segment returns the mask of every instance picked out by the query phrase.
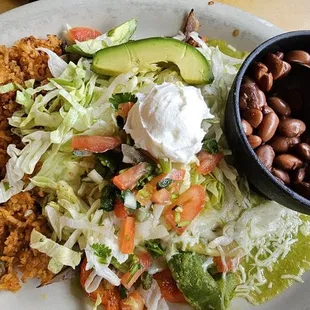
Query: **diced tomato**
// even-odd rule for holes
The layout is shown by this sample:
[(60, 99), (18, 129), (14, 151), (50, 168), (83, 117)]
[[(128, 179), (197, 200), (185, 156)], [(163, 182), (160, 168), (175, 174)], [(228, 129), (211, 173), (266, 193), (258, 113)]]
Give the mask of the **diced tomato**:
[(226, 266), (224, 265), (221, 257), (219, 256), (213, 258), (213, 262), (214, 262), (217, 268), (218, 272), (222, 273), (225, 272), (231, 272), (236, 269), (236, 268), (239, 264), (240, 260), (239, 258), (226, 257), (224, 258)]
[(119, 243), (120, 251), (124, 254), (133, 254), (134, 248), (135, 225), (135, 218), (130, 216), (126, 216), (122, 221), (122, 222), (119, 234)]
[[(200, 212), (203, 209), (206, 197), (205, 189), (200, 185), (193, 185), (175, 200), (173, 204), (167, 206), (164, 212), (164, 216), (167, 223), (171, 228), (175, 230), (180, 234), (184, 232), (186, 228), (190, 223)], [(182, 210), (177, 210), (180, 208)]]
[(168, 188), (169, 192), (172, 194), (178, 194), (180, 190), (180, 182), (174, 182), (170, 184)]
[(137, 165), (130, 168), (124, 172), (113, 178), (113, 182), (115, 186), (122, 190), (130, 189), (131, 190), (135, 187), (140, 178), (144, 176), (144, 175), (147, 171), (147, 168), (148, 164), (144, 162), (142, 162)]
[(74, 40), (81, 42), (86, 41), (92, 39), (94, 39), (102, 34), (100, 31), (86, 27), (74, 27), (69, 30), (67, 35), (69, 40), (72, 41), (76, 41)]
[(139, 254), (139, 261), (142, 266), (142, 268), (138, 270), (137, 271), (137, 272), (132, 275), (130, 272), (127, 272), (122, 276), (121, 281), (122, 285), (127, 289), (130, 289), (132, 286), (142, 274), (142, 273), (148, 269), (151, 263), (151, 257), (149, 253), (147, 252), (143, 252)]
[(154, 192), (151, 198), (151, 200), (152, 202), (157, 204), (166, 205), (170, 203), (171, 201), (171, 195), (169, 191), (167, 189), (163, 188), (159, 190)]
[(184, 178), (185, 174), (185, 170), (179, 170), (173, 169), (168, 173), (167, 178), (168, 178), (174, 181), (182, 181)]
[(170, 179), (174, 181), (182, 181), (184, 177), (185, 173), (185, 170), (180, 170), (172, 169), (170, 173), (166, 174), (167, 173), (163, 173), (153, 178), (149, 183), (156, 188), (158, 182), (159, 182), (166, 178)]
[(121, 144), (121, 142), (120, 138), (116, 137), (96, 136), (74, 136), (72, 140), (72, 148), (75, 150), (84, 150), (96, 153), (103, 153), (116, 147)]
[(145, 185), (144, 185), (143, 189), (138, 191), (135, 197), (136, 197), (136, 199), (142, 206), (146, 206), (147, 205), (151, 202), (151, 198), (153, 194), (156, 190), (156, 188), (149, 183)]
[[(97, 298), (98, 294), (99, 294), (102, 300), (102, 305), (104, 305), (107, 310), (120, 310), (120, 305), (119, 307), (120, 300), (120, 296), (119, 289), (116, 287), (112, 285), (107, 281), (103, 279), (100, 285), (97, 290), (89, 294), (88, 293), (88, 297), (95, 301)], [(86, 257), (81, 264), (80, 275), (80, 283), (83, 289), (85, 290), (85, 284), (92, 270), (87, 270), (86, 272), (86, 266), (87, 262)]]
[(157, 176), (156, 176), (150, 180), (149, 184), (153, 186), (156, 190), (157, 184), (157, 183), (161, 181), (168, 176), (166, 175), (168, 174), (164, 173), (162, 174), (161, 174)]
[(115, 203), (114, 209), (114, 213), (117, 218), (123, 219), (127, 217), (128, 216), (128, 212), (127, 209), (122, 202), (118, 199), (117, 199)]
[(179, 290), (173, 277), (170, 270), (168, 269), (167, 269), (155, 274), (154, 273), (154, 278), (157, 282), (160, 288), (162, 296), (169, 302), (174, 303), (186, 303), (184, 296), (180, 290)]
[(198, 168), (198, 172), (199, 172), (202, 174), (207, 174), (211, 172), (217, 166), (224, 156), (223, 153), (211, 154), (207, 152), (203, 151), (200, 151), (197, 155), (197, 156), (199, 160), (200, 164)]
[(132, 291), (128, 296), (128, 297), (122, 300), (121, 301), (120, 306), (121, 310), (143, 310), (144, 308), (144, 300), (140, 294), (136, 291)]
[(118, 115), (126, 119), (131, 108), (133, 107), (134, 103), (132, 102), (128, 102), (126, 103), (122, 103), (118, 105)]

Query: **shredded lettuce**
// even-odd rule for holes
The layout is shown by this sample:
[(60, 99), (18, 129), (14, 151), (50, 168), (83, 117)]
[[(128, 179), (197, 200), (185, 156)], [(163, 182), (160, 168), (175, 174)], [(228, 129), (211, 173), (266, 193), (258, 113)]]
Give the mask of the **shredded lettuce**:
[(121, 44), (127, 42), (131, 38), (135, 31), (137, 26), (137, 22), (136, 19), (130, 19), (130, 20), (112, 29), (106, 33), (94, 39), (89, 40), (81, 42), (78, 42), (75, 44), (66, 48), (66, 52), (75, 53), (83, 56), (90, 57), (100, 50), (110, 46)]
[(38, 48), (35, 50), (42, 51), (48, 54), (49, 57), (48, 64), (49, 69), (53, 77), (59, 77), (63, 73), (67, 66), (68, 65), (62, 58), (52, 51), (46, 48), (44, 48), (40, 47), (42, 48)]
[[(30, 244), (31, 248), (36, 249), (45, 254), (55, 259), (64, 265), (74, 268), (80, 263), (81, 259), (81, 253), (72, 250), (53, 241), (34, 229), (31, 234), (30, 239)], [(50, 265), (49, 269), (52, 273), (54, 269)]]
[(3, 85), (0, 86), (0, 94), (3, 94), (8, 92), (17, 90), (18, 88), (17, 84), (10, 82), (10, 83)]

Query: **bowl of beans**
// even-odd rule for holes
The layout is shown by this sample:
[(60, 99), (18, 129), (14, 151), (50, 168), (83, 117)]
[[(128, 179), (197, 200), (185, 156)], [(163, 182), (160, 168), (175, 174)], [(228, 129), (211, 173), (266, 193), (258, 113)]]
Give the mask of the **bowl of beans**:
[(287, 207), (300, 212), (310, 214), (310, 31), (293, 31), (295, 32), (284, 33), (268, 40), (255, 49), (245, 60), (236, 77), (228, 98), (225, 116), (225, 131), (229, 145), (232, 150), (238, 169), (246, 175), (252, 187), (265, 196)]

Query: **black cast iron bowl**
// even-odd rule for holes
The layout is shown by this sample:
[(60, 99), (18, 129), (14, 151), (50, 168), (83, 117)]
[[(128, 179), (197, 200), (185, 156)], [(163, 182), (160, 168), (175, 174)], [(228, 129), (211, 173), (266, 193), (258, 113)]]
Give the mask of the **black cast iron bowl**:
[[(289, 208), (302, 213), (310, 214), (310, 201), (298, 194), (282, 183), (270, 173), (260, 161), (251, 147), (242, 128), (239, 106), (239, 92), (243, 77), (251, 65), (256, 61), (261, 61), (263, 57), (270, 53), (274, 53), (278, 51), (285, 51), (301, 49), (310, 52), (310, 31), (297, 31), (281, 34), (268, 40), (256, 48), (246, 59), (242, 65), (235, 79), (227, 101), (225, 116), (225, 131), (228, 142), (234, 156), (238, 170), (244, 173), (251, 185), (259, 192), (268, 198), (277, 202)], [(309, 80), (309, 88), (310, 86), (310, 78)], [(310, 126), (309, 122), (306, 126)]]

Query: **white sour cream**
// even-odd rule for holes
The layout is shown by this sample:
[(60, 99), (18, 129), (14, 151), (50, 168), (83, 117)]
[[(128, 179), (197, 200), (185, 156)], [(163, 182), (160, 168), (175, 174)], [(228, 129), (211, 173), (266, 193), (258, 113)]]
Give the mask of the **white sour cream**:
[(139, 100), (130, 111), (124, 128), (127, 133), (130, 134), (134, 141), (136, 146), (150, 152), (154, 157), (164, 159), (169, 159), (174, 162), (181, 163), (188, 163), (195, 159), (195, 155), (201, 150), (203, 137), (205, 133), (201, 126), (202, 120), (214, 118), (202, 96), (200, 89), (190, 86), (180, 86), (170, 83), (154, 86), (147, 96), (139, 96)]

